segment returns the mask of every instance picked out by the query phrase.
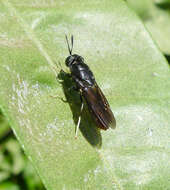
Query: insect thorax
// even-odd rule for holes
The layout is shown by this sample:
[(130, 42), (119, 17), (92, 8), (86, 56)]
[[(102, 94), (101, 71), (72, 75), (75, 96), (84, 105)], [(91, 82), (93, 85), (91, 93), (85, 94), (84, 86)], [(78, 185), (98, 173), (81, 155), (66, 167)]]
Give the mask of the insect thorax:
[(73, 76), (73, 79), (76, 79), (76, 82), (80, 82), (82, 83), (84, 87), (89, 87), (93, 86), (95, 82), (95, 78), (94, 78), (93, 74), (89, 68), (85, 63), (77, 63), (73, 64), (71, 68), (70, 68), (72, 76)]

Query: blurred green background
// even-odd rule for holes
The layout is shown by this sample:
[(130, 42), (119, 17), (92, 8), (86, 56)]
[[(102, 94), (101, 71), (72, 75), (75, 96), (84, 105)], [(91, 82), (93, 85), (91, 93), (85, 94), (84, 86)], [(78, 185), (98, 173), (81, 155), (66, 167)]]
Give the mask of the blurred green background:
[[(20, 189), (29, 190), (41, 190), (45, 189), (42, 184), (39, 178), (31, 164), (24, 154), (21, 147), (15, 137), (8, 123), (3, 115), (1, 111), (0, 112), (0, 171), (0, 190), (22, 190)], [(170, 65), (170, 0), (127, 0), (128, 6), (135, 11), (144, 23), (147, 29), (150, 33), (152, 37), (159, 47), (167, 59)]]
[(40, 180), (40, 179), (34, 170), (30, 162), (26, 157), (21, 147), (15, 137), (6, 119), (3, 115), (1, 111), (0, 112), (0, 164), (0, 190), (45, 190)]

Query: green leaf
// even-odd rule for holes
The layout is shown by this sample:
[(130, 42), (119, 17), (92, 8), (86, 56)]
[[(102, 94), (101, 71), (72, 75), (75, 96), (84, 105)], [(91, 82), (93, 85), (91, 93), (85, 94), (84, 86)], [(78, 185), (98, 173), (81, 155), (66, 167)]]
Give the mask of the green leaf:
[(9, 139), (0, 144), (0, 164), (1, 162), (0, 169), (0, 182), (7, 180), (11, 175), (17, 175), (23, 170), (24, 166), (24, 160), (23, 156), (24, 156), (18, 143), (16, 139), (9, 138)]
[(20, 148), (18, 142), (14, 139), (10, 139), (6, 144), (6, 148), (9, 153), (11, 157), (10, 159), (12, 163), (11, 164), (10, 168), (12, 173), (16, 175), (20, 173), (23, 170), (24, 166), (24, 159)]
[(128, 4), (133, 8), (143, 21), (146, 27), (151, 34), (153, 38), (156, 42), (161, 50), (164, 54), (170, 54), (170, 42), (169, 44), (170, 38), (170, 13), (170, 1), (168, 0), (157, 0), (153, 1), (151, 0), (141, 0), (135, 1), (137, 0), (127, 0)]
[(6, 120), (6, 119), (2, 114), (0, 109), (0, 141), (10, 132), (10, 128), (7, 121)]
[[(47, 0), (33, 1), (10, 1), (5, 0), (1, 2), (0, 41), (0, 105), (19, 141), (44, 183), (48, 190), (61, 189), (96, 189), (100, 190), (107, 189), (131, 189), (150, 189), (157, 190), (170, 188), (169, 176), (170, 162), (168, 149), (170, 114), (170, 104), (169, 100), (170, 94), (169, 66), (139, 19), (132, 10), (127, 7), (125, 2), (118, 0), (111, 1), (107, 0), (103, 1), (92, 0), (88, 1), (51, 1)], [(78, 139), (75, 139), (75, 127), (79, 116), (80, 102), (78, 94), (68, 89), (72, 84), (71, 80), (54, 64), (60, 62), (65, 71), (64, 60), (69, 55), (64, 35), (74, 34), (74, 47), (73, 52), (82, 55), (94, 73), (96, 80), (106, 96), (116, 117), (117, 125), (116, 130), (99, 131), (94, 124), (86, 107), (82, 115), (82, 119)], [(61, 79), (65, 80), (61, 83), (56, 80), (56, 74)], [(63, 97), (67, 102), (62, 101)]]
[(43, 190), (45, 189), (38, 176), (39, 175), (36, 175), (34, 168), (33, 168), (31, 163), (28, 160), (26, 163), (26, 166), (24, 170), (23, 175), (25, 181), (27, 185), (27, 189), (30, 190)]
[(0, 190), (20, 190), (18, 186), (14, 183), (8, 182), (2, 182), (4, 183), (0, 184)]
[(161, 5), (166, 5), (166, 6), (170, 5), (170, 0), (155, 0), (155, 3)]

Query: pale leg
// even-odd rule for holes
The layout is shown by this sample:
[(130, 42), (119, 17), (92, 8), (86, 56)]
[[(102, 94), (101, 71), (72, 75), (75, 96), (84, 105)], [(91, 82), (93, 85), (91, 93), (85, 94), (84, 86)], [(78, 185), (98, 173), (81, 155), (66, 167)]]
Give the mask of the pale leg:
[(82, 104), (81, 103), (80, 115), (78, 119), (78, 122), (76, 127), (75, 138), (77, 138), (77, 136), (80, 124), (81, 120), (81, 116), (84, 106), (83, 99), (82, 101), (82, 96), (80, 95), (81, 102)]

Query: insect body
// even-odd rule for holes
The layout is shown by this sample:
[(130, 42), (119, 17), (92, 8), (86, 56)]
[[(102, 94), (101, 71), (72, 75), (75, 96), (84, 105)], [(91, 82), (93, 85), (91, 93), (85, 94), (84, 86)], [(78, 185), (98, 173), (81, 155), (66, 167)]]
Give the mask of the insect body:
[[(82, 103), (81, 107), (81, 111), (82, 112), (84, 105), (82, 96), (85, 99), (88, 106), (89, 110), (91, 113), (96, 122), (98, 128), (100, 128), (106, 131), (109, 127), (114, 128), (116, 127), (116, 122), (107, 100), (99, 87), (96, 82), (93, 74), (88, 65), (84, 63), (84, 61), (83, 57), (79, 56), (80, 55), (74, 54), (72, 56), (73, 42), (73, 36), (71, 36), (71, 43), (72, 45), (71, 50), (69, 45), (67, 36), (66, 35), (66, 39), (70, 55), (66, 58), (65, 63), (67, 67), (69, 67), (73, 81), (76, 83), (76, 87), (77, 89), (80, 93), (80, 98)], [(77, 133), (80, 123), (81, 117), (81, 113), (80, 114), (80, 115), (77, 126), (76, 132), (76, 136), (77, 138)]]

